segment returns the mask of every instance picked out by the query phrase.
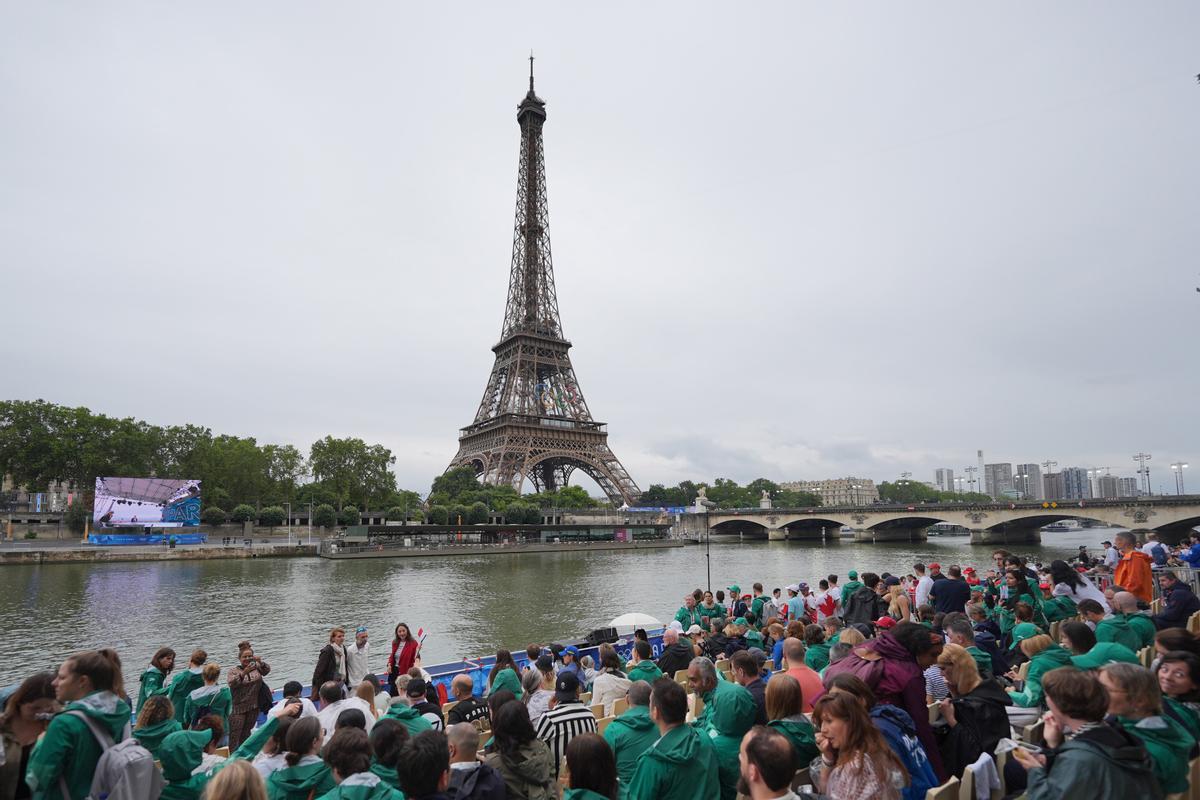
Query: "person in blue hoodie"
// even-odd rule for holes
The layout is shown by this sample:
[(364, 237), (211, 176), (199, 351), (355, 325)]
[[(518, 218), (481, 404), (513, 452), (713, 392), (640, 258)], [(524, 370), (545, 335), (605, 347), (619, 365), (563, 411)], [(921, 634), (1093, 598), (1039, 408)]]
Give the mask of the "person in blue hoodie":
[(924, 800), (927, 791), (940, 785), (928, 755), (917, 735), (916, 726), (908, 713), (898, 707), (886, 704), (877, 704), (874, 693), (862, 679), (848, 673), (843, 673), (830, 678), (827, 689), (829, 694), (848, 693), (865, 703), (872, 721), (883, 735), (888, 744), (910, 774), (910, 784), (900, 792), (903, 800)]

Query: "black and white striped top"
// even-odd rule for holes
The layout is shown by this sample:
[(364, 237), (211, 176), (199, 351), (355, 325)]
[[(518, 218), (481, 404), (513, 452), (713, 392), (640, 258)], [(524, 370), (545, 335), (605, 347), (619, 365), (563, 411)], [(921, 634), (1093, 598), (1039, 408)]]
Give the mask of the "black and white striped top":
[(561, 762), (565, 755), (568, 743), (574, 736), (589, 732), (597, 732), (597, 721), (590, 708), (580, 702), (570, 702), (557, 705), (543, 714), (537, 726), (536, 735), (549, 746), (554, 760), (554, 774), (557, 779)]

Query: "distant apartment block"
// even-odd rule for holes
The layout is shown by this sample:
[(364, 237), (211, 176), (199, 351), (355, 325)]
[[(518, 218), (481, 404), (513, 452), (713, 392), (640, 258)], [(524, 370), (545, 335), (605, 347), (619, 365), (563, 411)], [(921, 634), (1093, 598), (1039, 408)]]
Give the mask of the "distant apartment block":
[(935, 470), (935, 479), (934, 483), (935, 487), (941, 491), (948, 492), (956, 492), (953, 470), (948, 468), (939, 468)]
[(1020, 491), (1023, 499), (1032, 500), (1044, 500), (1046, 496), (1042, 476), (1040, 465), (1036, 464), (1017, 464), (1013, 478), (1014, 488)]
[(823, 506), (852, 506), (873, 504), (879, 501), (878, 489), (872, 479), (863, 479), (852, 477), (811, 481), (794, 481), (780, 484), (781, 488), (793, 491), (809, 492), (820, 496)]
[(1009, 463), (984, 464), (984, 492), (994, 499), (1008, 496), (1013, 490), (1013, 465)]

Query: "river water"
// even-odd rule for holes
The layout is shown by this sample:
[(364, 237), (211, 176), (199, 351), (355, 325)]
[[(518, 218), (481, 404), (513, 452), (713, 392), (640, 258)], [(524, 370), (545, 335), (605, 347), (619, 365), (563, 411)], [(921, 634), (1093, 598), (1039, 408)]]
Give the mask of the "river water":
[[(0, 627), (9, 643), (0, 654), (0, 687), (37, 670), (52, 669), (73, 651), (112, 645), (122, 654), (130, 692), (155, 649), (166, 644), (177, 650), (180, 667), (194, 648), (201, 647), (222, 667), (234, 663), (237, 642), (247, 638), (274, 669), (269, 681), (275, 687), (292, 678), (307, 683), (330, 628), (367, 626), (372, 643), (372, 667), (382, 670), (394, 626), (401, 621), (426, 632), (423, 661), (435, 663), (580, 636), (621, 614), (637, 610), (669, 621), (687, 591), (706, 584), (706, 549), (703, 545), (661, 550), (516, 554), (512, 555), (351, 560), (265, 559), (23, 566), (0, 567)], [(923, 543), (714, 542), (711, 547), (712, 587), (738, 583), (747, 593), (756, 579), (769, 589), (804, 580), (811, 583), (832, 572), (844, 577), (849, 569), (907, 573), (917, 560), (989, 567), (992, 546), (971, 546), (966, 537), (940, 536)], [(1099, 541), (1113, 537), (1114, 529), (1043, 533), (1044, 544), (1009, 548), (1041, 562), (1074, 554), (1081, 543), (1099, 556)]]

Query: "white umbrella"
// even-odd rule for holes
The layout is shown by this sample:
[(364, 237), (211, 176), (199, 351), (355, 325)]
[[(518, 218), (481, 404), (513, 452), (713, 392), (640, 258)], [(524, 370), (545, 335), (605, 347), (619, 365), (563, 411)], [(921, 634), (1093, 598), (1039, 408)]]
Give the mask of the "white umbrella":
[(621, 615), (611, 621), (609, 627), (615, 628), (620, 636), (630, 635), (638, 628), (644, 628), (650, 630), (662, 628), (664, 624), (654, 617), (643, 613), (634, 612)]

